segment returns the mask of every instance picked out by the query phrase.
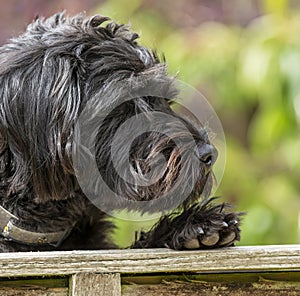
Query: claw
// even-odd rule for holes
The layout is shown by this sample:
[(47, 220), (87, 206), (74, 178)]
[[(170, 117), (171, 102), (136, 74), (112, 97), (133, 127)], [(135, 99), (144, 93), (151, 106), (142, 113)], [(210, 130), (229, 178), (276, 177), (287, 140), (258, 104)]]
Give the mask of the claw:
[(238, 220), (235, 219), (231, 221), (228, 223), (231, 225), (237, 225), (239, 223)]
[(199, 226), (197, 229), (197, 232), (200, 234), (204, 234), (204, 232), (203, 228)]
[(226, 228), (229, 227), (228, 222), (227, 224), (224, 220), (222, 223), (222, 226)]

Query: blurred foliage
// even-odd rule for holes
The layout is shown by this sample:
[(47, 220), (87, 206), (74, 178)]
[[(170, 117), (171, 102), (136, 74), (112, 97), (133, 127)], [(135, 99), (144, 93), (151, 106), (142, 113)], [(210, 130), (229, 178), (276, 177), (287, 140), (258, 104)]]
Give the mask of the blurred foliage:
[[(111, 16), (121, 22), (131, 22), (134, 29), (141, 33), (141, 42), (147, 46), (157, 49), (165, 54), (171, 75), (179, 72), (179, 78), (200, 90), (211, 103), (219, 116), (224, 128), (227, 140), (227, 163), (225, 173), (217, 193), (226, 201), (235, 203), (238, 209), (247, 212), (243, 222), (241, 245), (256, 244), (274, 244), (299, 243), (300, 189), (300, 139), (299, 134), (300, 112), (300, 10), (290, 1), (281, 0), (275, 1), (270, 0), (260, 1), (259, 12), (246, 25), (237, 22), (205, 21), (190, 25), (180, 25), (180, 21), (176, 22), (174, 14), (181, 7), (190, 5), (188, 1), (177, 0), (163, 2), (175, 9), (163, 9), (157, 1), (122, 1), (112, 0), (104, 3), (97, 9), (98, 13)], [(133, 238), (133, 229), (139, 229), (140, 225), (119, 220), (119, 229), (116, 234), (116, 240), (122, 245), (128, 245)]]

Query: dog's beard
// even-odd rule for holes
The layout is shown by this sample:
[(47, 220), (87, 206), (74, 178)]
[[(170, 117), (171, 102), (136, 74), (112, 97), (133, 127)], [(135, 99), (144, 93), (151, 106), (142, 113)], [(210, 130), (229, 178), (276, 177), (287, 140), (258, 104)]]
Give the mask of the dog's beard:
[[(171, 137), (157, 132), (152, 132), (143, 134), (135, 139), (132, 143), (129, 155), (124, 154), (120, 151), (118, 160), (113, 161), (110, 155), (108, 158), (107, 166), (103, 171), (103, 162), (102, 165), (101, 176), (110, 189), (118, 196), (119, 205), (122, 209), (122, 199), (125, 203), (128, 210), (128, 203), (125, 201), (131, 201), (132, 208), (141, 212), (149, 212), (166, 211), (181, 206), (186, 206), (192, 203), (200, 197), (209, 195), (211, 191), (213, 183), (213, 174), (204, 164), (200, 162), (194, 147), (194, 141), (190, 142), (190, 137), (186, 137), (183, 131), (177, 133), (173, 133)], [(181, 142), (180, 148), (175, 144)], [(100, 146), (100, 151), (104, 148)], [(116, 169), (116, 162), (118, 165)], [(108, 199), (112, 202), (111, 198)]]

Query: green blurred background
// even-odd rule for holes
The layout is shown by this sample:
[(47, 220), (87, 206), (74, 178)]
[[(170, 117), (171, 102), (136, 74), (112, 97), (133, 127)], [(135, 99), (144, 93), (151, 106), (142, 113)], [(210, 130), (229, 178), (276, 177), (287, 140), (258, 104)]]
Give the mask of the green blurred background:
[[(107, 15), (119, 22), (130, 23), (135, 31), (141, 34), (140, 42), (165, 54), (171, 75), (179, 72), (179, 78), (200, 90), (210, 102), (222, 122), (227, 142), (227, 162), (225, 172), (217, 193), (222, 196), (223, 200), (237, 205), (237, 209), (248, 212), (243, 221), (241, 245), (264, 244), (281, 244), (300, 243), (300, 138), (299, 134), (300, 114), (300, 10), (298, 1), (272, 0), (258, 1), (235, 0), (229, 1), (215, 0), (182, 0), (74, 1), (3, 1), (0, 42), (22, 29), (20, 18), (25, 22), (32, 19), (36, 13), (48, 15), (58, 10), (65, 9), (71, 13), (85, 10), (90, 14), (98, 13)], [(117, 220), (119, 228), (113, 236), (121, 246), (128, 246), (134, 238), (134, 231), (141, 228), (140, 223)], [(153, 221), (149, 221), (141, 225), (145, 229), (149, 228)], [(4, 8), (10, 5), (11, 10), (7, 13)], [(16, 9), (22, 2), (24, 9)], [(19, 23), (14, 17), (19, 16)], [(9, 12), (13, 17), (8, 19)]]

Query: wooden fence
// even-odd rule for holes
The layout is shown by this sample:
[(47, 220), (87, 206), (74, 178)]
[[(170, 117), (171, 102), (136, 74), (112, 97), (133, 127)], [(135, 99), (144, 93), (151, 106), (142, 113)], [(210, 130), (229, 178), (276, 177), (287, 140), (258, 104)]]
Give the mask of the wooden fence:
[(209, 295), (228, 295), (232, 296), (241, 295), (285, 295), (300, 296), (300, 245), (281, 245), (279, 246), (264, 246), (238, 247), (214, 250), (198, 251), (174, 251), (166, 249), (131, 250), (76, 251), (64, 252), (48, 252), (4, 253), (0, 254), (0, 295), (11, 296), (61, 295), (84, 296), (136, 296), (140, 295), (144, 296)]

